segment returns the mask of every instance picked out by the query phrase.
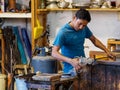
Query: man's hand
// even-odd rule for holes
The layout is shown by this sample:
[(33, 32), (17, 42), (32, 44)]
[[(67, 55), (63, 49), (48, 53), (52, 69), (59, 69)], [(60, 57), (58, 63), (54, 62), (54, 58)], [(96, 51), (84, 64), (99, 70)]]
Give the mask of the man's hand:
[(116, 59), (116, 58), (115, 54), (110, 51), (108, 51), (107, 54), (110, 59), (115, 61)]
[(75, 69), (77, 72), (82, 68), (80, 64), (79, 63), (79, 58), (74, 58), (73, 60), (72, 58), (72, 63), (71, 64)]

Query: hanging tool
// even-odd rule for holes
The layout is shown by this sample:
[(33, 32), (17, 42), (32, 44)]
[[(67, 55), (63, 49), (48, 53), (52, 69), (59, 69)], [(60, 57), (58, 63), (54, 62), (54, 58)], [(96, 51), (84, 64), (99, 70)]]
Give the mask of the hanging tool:
[(36, 21), (37, 26), (34, 28), (34, 39), (38, 39), (41, 35), (43, 32), (43, 25), (42, 27), (38, 19)]

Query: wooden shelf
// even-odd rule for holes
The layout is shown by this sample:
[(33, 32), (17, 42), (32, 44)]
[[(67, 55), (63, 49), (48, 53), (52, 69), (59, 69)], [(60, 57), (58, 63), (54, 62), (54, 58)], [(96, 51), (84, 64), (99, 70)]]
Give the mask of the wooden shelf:
[(114, 12), (119, 12), (120, 10), (120, 8), (101, 8), (99, 9), (88, 9), (86, 10), (93, 11), (101, 11)]
[[(74, 8), (70, 9), (37, 9), (37, 12), (46, 12), (49, 11), (47, 12), (52, 11), (75, 11), (80, 9), (78, 8)], [(112, 9), (108, 8), (102, 8), (104, 9), (101, 8), (97, 9), (93, 8), (95, 9), (88, 9), (86, 10), (93, 11), (104, 11), (115, 12), (119, 12), (120, 10), (120, 8), (110, 8)]]
[(31, 18), (31, 16), (32, 18), (31, 13), (12, 13), (7, 12), (3, 13), (0, 13), (0, 18)]

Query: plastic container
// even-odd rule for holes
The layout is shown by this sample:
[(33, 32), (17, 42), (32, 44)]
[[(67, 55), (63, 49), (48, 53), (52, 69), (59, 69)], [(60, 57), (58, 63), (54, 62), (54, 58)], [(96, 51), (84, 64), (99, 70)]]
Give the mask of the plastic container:
[(2, 74), (0, 74), (0, 90), (6, 90), (6, 75)]
[[(16, 79), (15, 77), (16, 85), (17, 90), (28, 90), (27, 85), (25, 81), (27, 81), (23, 78), (21, 78), (17, 77)], [(1, 88), (1, 90), (2, 90), (2, 89)]]

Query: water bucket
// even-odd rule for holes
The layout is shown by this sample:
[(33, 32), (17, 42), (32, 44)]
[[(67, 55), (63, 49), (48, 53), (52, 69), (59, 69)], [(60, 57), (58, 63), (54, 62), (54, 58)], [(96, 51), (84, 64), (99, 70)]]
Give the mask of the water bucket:
[(2, 74), (0, 74), (0, 90), (6, 90), (6, 75)]
[(28, 90), (27, 87), (27, 85), (25, 81), (27, 81), (23, 78), (21, 78), (17, 77), (17, 79), (15, 76), (16, 86), (17, 90)]

